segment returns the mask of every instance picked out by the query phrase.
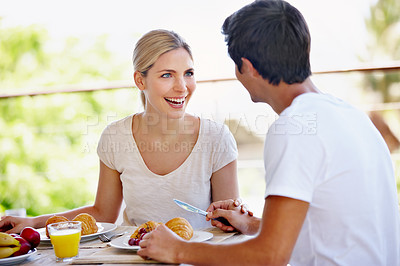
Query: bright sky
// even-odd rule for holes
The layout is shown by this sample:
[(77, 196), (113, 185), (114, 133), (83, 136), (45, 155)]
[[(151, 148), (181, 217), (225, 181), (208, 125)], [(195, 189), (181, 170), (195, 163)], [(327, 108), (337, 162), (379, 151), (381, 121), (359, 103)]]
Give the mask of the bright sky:
[[(110, 48), (115, 50), (115, 54), (130, 61), (134, 44), (140, 36), (152, 29), (163, 28), (176, 31), (191, 45), (194, 53), (197, 79), (234, 77), (234, 66), (227, 54), (226, 47), (221, 32), (221, 27), (225, 18), (236, 10), (253, 1), (247, 0), (211, 0), (193, 1), (171, 0), (167, 1), (153, 0), (144, 1), (130, 0), (97, 1), (93, 0), (62, 0), (58, 1), (50, 0), (0, 0), (0, 15), (3, 19), (2, 24), (6, 26), (37, 24), (45, 26), (54, 38), (62, 38), (66, 36), (95, 36), (106, 33), (110, 35)], [(377, 0), (294, 0), (288, 1), (302, 12), (309, 25), (312, 37), (312, 67), (313, 71), (320, 70), (333, 69), (345, 66), (356, 66), (358, 62), (357, 56), (365, 54), (366, 31), (364, 25), (364, 17), (368, 16), (369, 6)]]

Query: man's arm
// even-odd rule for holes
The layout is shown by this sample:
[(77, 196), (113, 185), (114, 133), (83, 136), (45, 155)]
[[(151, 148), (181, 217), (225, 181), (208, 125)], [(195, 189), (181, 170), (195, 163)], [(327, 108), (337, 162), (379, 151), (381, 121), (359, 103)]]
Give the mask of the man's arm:
[(265, 201), (264, 211), (261, 223), (261, 229), (259, 234), (254, 238), (244, 242), (230, 245), (216, 245), (204, 243), (192, 243), (181, 240), (168, 229), (164, 226), (161, 226), (151, 233), (146, 235), (144, 239), (140, 244), (141, 248), (138, 252), (139, 256), (148, 257), (165, 262), (173, 263), (229, 265), (258, 264), (287, 265), (308, 210), (309, 203), (302, 201), (280, 196), (268, 196)]

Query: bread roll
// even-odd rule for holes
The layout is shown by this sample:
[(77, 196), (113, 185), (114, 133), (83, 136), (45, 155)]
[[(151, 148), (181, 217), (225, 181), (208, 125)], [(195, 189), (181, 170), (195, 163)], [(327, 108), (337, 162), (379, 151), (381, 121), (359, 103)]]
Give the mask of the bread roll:
[(89, 214), (85, 213), (82, 213), (78, 215), (71, 221), (81, 221), (81, 235), (87, 235), (95, 233), (98, 231), (98, 226), (97, 226), (95, 218)]
[(48, 230), (47, 225), (55, 223), (64, 222), (70, 221), (65, 217), (63, 216), (55, 216), (57, 215), (53, 216), (48, 219), (47, 220), (45, 225), (46, 231), (46, 236), (49, 237), (49, 233)]
[(190, 240), (193, 236), (193, 229), (189, 222), (184, 218), (180, 217), (176, 217), (167, 222), (165, 225), (179, 236), (184, 239), (186, 240)]

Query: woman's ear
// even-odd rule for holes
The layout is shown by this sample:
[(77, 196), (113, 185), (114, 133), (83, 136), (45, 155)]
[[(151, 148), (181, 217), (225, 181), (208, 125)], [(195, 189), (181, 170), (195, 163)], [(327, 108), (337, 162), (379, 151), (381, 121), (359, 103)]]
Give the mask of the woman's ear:
[(134, 80), (136, 85), (139, 90), (143, 91), (145, 89), (145, 85), (144, 78), (141, 72), (137, 71), (135, 71), (134, 74)]

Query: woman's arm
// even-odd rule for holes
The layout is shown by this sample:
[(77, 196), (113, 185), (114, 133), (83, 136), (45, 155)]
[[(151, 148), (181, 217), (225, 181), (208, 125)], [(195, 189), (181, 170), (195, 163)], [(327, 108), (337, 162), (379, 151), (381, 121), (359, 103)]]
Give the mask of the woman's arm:
[(212, 201), (217, 201), (229, 199), (235, 199), (239, 197), (239, 193), (237, 175), (237, 160), (235, 160), (220, 169), (212, 174), (211, 179)]
[(119, 172), (108, 167), (100, 160), (100, 170), (99, 179), (96, 197), (94, 205), (90, 207), (89, 212), (98, 221), (114, 223), (117, 220), (122, 202), (123, 197), (122, 190), (122, 185)]

